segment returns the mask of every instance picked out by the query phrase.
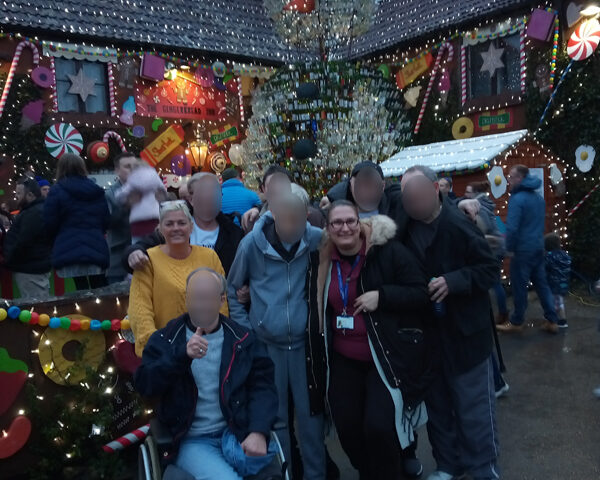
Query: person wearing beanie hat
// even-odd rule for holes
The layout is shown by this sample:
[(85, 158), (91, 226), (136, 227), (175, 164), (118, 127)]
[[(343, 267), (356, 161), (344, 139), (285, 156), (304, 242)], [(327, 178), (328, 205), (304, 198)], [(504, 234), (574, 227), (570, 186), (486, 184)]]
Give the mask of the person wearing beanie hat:
[(41, 194), (41, 196), (45, 199), (50, 191), (51, 185), (49, 181), (45, 179), (42, 178), (37, 180), (37, 182), (40, 188)]

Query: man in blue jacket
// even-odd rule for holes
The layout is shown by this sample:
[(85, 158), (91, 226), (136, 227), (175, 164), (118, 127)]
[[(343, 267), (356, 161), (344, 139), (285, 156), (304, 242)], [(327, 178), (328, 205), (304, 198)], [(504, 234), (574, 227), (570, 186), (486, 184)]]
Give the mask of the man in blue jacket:
[[(259, 338), (267, 344), (268, 351), (275, 365), (275, 377), (279, 398), (279, 419), (289, 425), (294, 419), (288, 419), (288, 402), (293, 403), (297, 424), (296, 434), (300, 448), (305, 480), (325, 480), (326, 468), (323, 422), (323, 412), (312, 408), (308, 385), (311, 379), (307, 373), (306, 340), (309, 311), (306, 288), (310, 253), (317, 251), (322, 231), (307, 223), (307, 205), (296, 195), (286, 191), (272, 199), (271, 210), (260, 217), (253, 229), (241, 242), (228, 277), (229, 288), (228, 295), (230, 314), (235, 321), (254, 330)], [(249, 285), (251, 304), (248, 312), (245, 305), (238, 301), (236, 290), (245, 285)], [(280, 439), (286, 458), (291, 459), (290, 435), (287, 431)]]
[[(229, 168), (222, 173), (222, 205), (221, 209), (224, 214), (235, 214), (241, 217), (245, 212), (254, 207), (260, 207), (261, 201), (257, 193), (249, 189), (244, 186), (240, 172), (235, 168)], [(236, 224), (239, 225), (239, 221), (236, 217)]]
[(144, 349), (141, 366), (136, 370), (134, 380), (136, 389), (146, 397), (159, 397), (158, 417), (174, 437), (173, 451), (167, 453), (179, 468), (191, 474), (198, 480), (239, 480), (243, 477), (257, 474), (270, 464), (274, 456), (275, 444), (269, 444), (270, 432), (276, 420), (277, 396), (274, 381), (274, 369), (265, 347), (252, 332), (218, 313), (226, 297), (226, 280), (209, 268), (199, 268), (188, 276), (186, 303), (189, 312), (173, 320), (152, 335)]
[(527, 288), (530, 280), (534, 285), (546, 319), (541, 328), (550, 333), (558, 333), (558, 318), (554, 306), (553, 297), (548, 284), (545, 271), (544, 254), (545, 206), (544, 199), (536, 192), (542, 184), (540, 179), (530, 175), (528, 167), (521, 165), (515, 165), (510, 171), (508, 179), (511, 193), (506, 224), (506, 246), (507, 256), (511, 257), (510, 268), (511, 281), (514, 301), (514, 311), (509, 322), (497, 326), (498, 330), (504, 332), (519, 332), (523, 330), (524, 317), (527, 307), (528, 293)]

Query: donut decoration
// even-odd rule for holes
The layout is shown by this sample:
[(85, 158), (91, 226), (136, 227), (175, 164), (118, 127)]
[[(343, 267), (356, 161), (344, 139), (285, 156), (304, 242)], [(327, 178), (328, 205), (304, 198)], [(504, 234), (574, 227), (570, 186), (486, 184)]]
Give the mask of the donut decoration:
[(53, 84), (53, 76), (51, 70), (46, 67), (38, 66), (32, 70), (31, 75), (32, 81), (38, 86), (45, 89), (51, 87)]
[[(97, 335), (93, 332), (82, 328), (84, 324), (91, 327), (92, 319), (83, 315), (73, 314), (57, 320), (61, 328), (47, 328), (40, 337), (38, 349), (38, 355), (41, 367), (45, 375), (57, 385), (70, 385), (78, 383), (86, 377), (86, 369), (91, 368), (96, 370), (105, 358), (106, 346), (104, 335)], [(74, 341), (79, 351), (77, 355), (68, 355), (68, 344), (73, 345)], [(72, 330), (73, 325), (79, 327)]]
[(83, 148), (83, 138), (77, 129), (70, 124), (66, 123), (53, 124), (46, 132), (45, 137), (45, 145), (50, 154), (56, 158), (60, 158), (63, 154), (67, 153), (80, 154)]
[(106, 142), (100, 141), (94, 141), (89, 144), (87, 148), (87, 155), (94, 163), (98, 164), (102, 163), (107, 160), (110, 152), (109, 146)]
[(172, 157), (171, 164), (171, 170), (173, 174), (180, 176), (188, 176), (191, 172), (191, 165), (189, 160), (185, 154), (179, 154)]
[(474, 126), (473, 122), (470, 118), (466, 117), (459, 117), (453, 124), (452, 128), (452, 132), (453, 138), (458, 140), (462, 139), (471, 138), (474, 132)]
[(576, 61), (584, 60), (590, 57), (594, 52), (600, 42), (600, 23), (595, 19), (590, 19), (580, 24), (572, 34), (567, 44), (567, 52), (570, 58)]
[(216, 173), (222, 173), (225, 169), (227, 164), (227, 160), (223, 153), (219, 152), (214, 152), (209, 155), (208, 160), (211, 169)]

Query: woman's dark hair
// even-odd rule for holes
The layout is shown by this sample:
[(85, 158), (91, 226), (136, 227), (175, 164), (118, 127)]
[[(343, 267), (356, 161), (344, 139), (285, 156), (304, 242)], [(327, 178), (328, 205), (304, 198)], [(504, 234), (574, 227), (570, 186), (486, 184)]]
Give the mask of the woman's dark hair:
[(62, 155), (58, 161), (56, 179), (59, 180), (65, 177), (72, 176), (87, 176), (88, 174), (84, 160), (79, 156), (75, 154), (65, 153), (67, 154)]
[(559, 235), (553, 232), (548, 234), (544, 237), (545, 250), (548, 251), (556, 251), (561, 250), (561, 243)]
[(333, 202), (332, 202), (327, 211), (327, 223), (329, 223), (331, 212), (335, 209), (339, 207), (349, 207), (353, 209), (358, 217), (359, 215), (358, 209), (356, 205), (353, 203), (349, 201), (344, 199), (340, 199)]
[(489, 183), (486, 181), (481, 181), (477, 182), (472, 182), (467, 185), (472, 189), (474, 193), (487, 193), (489, 190)]

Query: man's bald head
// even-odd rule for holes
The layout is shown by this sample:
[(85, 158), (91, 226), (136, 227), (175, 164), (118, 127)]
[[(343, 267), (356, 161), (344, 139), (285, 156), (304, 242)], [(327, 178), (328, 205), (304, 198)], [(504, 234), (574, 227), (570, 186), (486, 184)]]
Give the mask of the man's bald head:
[(212, 324), (219, 315), (219, 311), (223, 303), (226, 299), (226, 290), (227, 286), (225, 278), (220, 274), (212, 269), (203, 267), (197, 269), (190, 273), (187, 279), (186, 298), (187, 309), (193, 324), (199, 327), (206, 327)]

